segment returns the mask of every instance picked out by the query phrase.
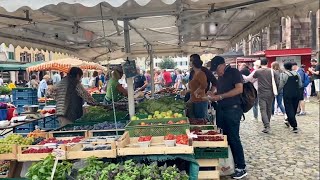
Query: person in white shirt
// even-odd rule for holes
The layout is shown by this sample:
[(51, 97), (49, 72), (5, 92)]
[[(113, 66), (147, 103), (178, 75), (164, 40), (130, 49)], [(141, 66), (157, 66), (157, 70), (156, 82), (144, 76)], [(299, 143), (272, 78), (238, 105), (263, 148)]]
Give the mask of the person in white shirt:
[(46, 92), (48, 88), (47, 82), (48, 82), (50, 78), (49, 75), (45, 75), (41, 81), (38, 88), (38, 98), (45, 97)]
[(61, 77), (59, 73), (55, 72), (52, 73), (54, 74), (52, 79), (53, 81), (53, 83), (54, 85), (60, 82), (61, 81)]

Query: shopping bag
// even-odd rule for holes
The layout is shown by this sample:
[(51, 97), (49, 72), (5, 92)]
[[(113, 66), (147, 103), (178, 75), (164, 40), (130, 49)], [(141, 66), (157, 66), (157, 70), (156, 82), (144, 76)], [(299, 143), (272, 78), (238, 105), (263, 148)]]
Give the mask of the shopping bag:
[(234, 173), (235, 169), (234, 161), (232, 153), (230, 147), (228, 147), (228, 158), (220, 159), (219, 160), (219, 164), (220, 176), (225, 176), (232, 175)]

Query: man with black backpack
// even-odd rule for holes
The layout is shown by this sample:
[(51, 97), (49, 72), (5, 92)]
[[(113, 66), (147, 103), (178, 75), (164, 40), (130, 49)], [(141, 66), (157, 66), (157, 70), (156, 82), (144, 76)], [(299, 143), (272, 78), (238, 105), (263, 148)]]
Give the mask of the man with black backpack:
[(239, 134), (240, 126), (240, 121), (243, 114), (241, 99), (241, 95), (243, 91), (243, 82), (242, 77), (240, 73), (237, 69), (233, 68), (229, 65), (226, 65), (223, 57), (215, 56), (211, 61), (211, 65), (210, 70), (215, 72), (219, 77), (217, 81), (217, 92), (218, 93), (214, 94), (210, 91), (207, 93), (208, 97), (203, 97), (213, 101), (217, 102), (217, 125), (223, 129), (223, 133), (227, 136), (230, 147), (233, 155), (236, 168), (234, 175), (232, 177), (235, 179), (241, 179), (247, 175), (243, 149)]
[(289, 127), (289, 125), (293, 128), (291, 132), (298, 133), (297, 123), (296, 118), (297, 109), (299, 104), (301, 94), (300, 90), (303, 86), (301, 79), (301, 78), (297, 72), (292, 70), (292, 64), (291, 62), (287, 62), (283, 65), (286, 71), (280, 74), (280, 79), (279, 90), (283, 89), (283, 95), (286, 112), (288, 119), (288, 123), (285, 124)]

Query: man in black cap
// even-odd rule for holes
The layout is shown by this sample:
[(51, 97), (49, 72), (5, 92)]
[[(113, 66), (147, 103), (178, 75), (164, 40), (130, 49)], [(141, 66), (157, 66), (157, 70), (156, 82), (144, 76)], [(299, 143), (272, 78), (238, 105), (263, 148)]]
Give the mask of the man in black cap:
[(239, 134), (240, 122), (243, 112), (241, 105), (241, 100), (240, 95), (243, 91), (243, 82), (241, 74), (238, 70), (226, 64), (224, 58), (219, 56), (215, 56), (211, 61), (211, 65), (210, 70), (215, 72), (219, 76), (217, 82), (217, 94), (210, 93), (212, 92), (207, 93), (209, 100), (213, 101), (217, 101), (218, 105), (217, 112), (217, 125), (223, 129), (223, 133), (227, 136), (230, 147), (233, 155), (236, 168), (234, 175), (232, 177), (235, 179), (241, 179), (247, 175), (243, 149)]

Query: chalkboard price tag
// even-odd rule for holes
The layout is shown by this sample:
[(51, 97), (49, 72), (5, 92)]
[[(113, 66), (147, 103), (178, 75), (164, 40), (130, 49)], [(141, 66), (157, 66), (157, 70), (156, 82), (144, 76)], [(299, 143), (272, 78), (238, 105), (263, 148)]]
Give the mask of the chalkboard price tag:
[(126, 62), (122, 64), (123, 71), (126, 77), (127, 78), (131, 78), (136, 76), (137, 74), (136, 64), (135, 61), (127, 60)]

